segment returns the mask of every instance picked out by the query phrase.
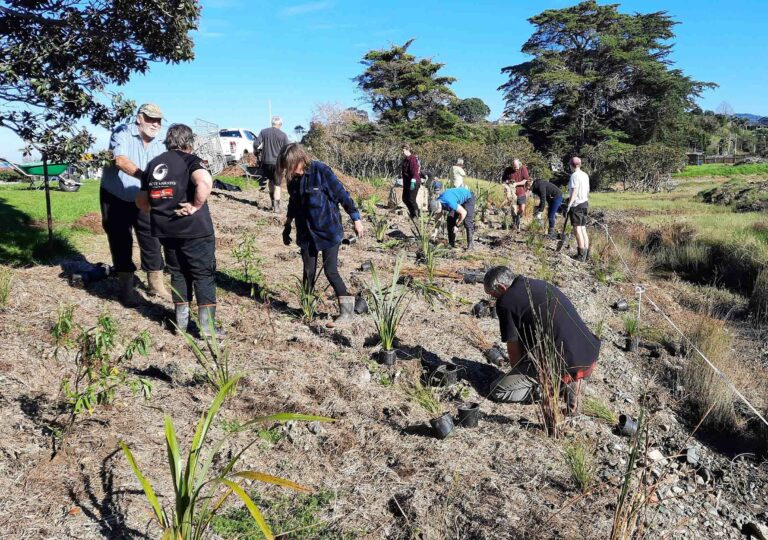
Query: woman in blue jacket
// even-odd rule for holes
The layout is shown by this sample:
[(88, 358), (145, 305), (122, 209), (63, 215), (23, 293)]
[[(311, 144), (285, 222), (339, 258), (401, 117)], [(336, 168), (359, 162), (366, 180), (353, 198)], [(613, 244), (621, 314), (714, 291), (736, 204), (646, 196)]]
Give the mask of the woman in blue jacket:
[(340, 203), (353, 221), (355, 233), (359, 238), (363, 233), (362, 222), (354, 201), (328, 165), (312, 159), (299, 143), (290, 143), (281, 150), (277, 163), (277, 173), (286, 180), (289, 197), (287, 216), (283, 232), (283, 243), (290, 246), (291, 223), (296, 220), (296, 243), (300, 247), (303, 263), (303, 281), (312, 289), (315, 284), (318, 254), (323, 254), (323, 269), (338, 299), (340, 314), (336, 322), (346, 322), (354, 317), (355, 297), (350, 296), (337, 268), (338, 251), (344, 235), (339, 207)]

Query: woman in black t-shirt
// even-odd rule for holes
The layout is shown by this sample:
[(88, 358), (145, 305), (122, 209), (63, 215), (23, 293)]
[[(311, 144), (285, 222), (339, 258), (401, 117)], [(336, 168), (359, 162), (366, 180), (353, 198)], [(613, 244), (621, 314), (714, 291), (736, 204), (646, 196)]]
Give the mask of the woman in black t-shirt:
[(164, 249), (166, 263), (171, 275), (172, 295), (175, 306), (176, 324), (182, 331), (187, 331), (189, 323), (189, 303), (194, 293), (198, 307), (199, 326), (202, 333), (208, 336), (223, 334), (215, 325), (216, 300), (215, 271), (216, 267), (214, 230), (207, 203), (212, 187), (212, 178), (199, 157), (191, 154), (194, 137), (191, 127), (181, 124), (175, 124), (169, 127), (165, 141), (167, 151), (150, 161), (142, 176), (141, 190), (136, 200), (138, 207), (150, 213), (151, 234), (159, 239)]

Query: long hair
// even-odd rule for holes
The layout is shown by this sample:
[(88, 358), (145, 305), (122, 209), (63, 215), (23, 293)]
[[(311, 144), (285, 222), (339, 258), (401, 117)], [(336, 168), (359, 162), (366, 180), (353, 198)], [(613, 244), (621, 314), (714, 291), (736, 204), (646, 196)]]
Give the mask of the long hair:
[(305, 169), (310, 166), (312, 159), (300, 143), (290, 143), (282, 149), (278, 157), (276, 165), (276, 172), (279, 178), (284, 178), (286, 182), (290, 180), (290, 176), (299, 164), (303, 163)]

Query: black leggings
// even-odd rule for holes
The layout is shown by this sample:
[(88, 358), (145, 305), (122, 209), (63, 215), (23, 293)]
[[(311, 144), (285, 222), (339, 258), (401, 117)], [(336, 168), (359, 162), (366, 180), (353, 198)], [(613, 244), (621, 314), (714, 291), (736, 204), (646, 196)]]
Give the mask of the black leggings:
[[(344, 296), (348, 296), (347, 288), (340, 275), (337, 268), (338, 260), (339, 243), (333, 247), (321, 251), (323, 258), (323, 270), (337, 297)], [(301, 247), (301, 253), (303, 264), (303, 277), (304, 283), (309, 285), (314, 289), (317, 270), (318, 251), (313, 247)]]
[(172, 297), (175, 304), (190, 302), (194, 293), (198, 306), (216, 305), (216, 297), (215, 274), (216, 270), (215, 251), (215, 240), (213, 235), (200, 238), (160, 238), (164, 250), (168, 269), (171, 275)]
[(409, 212), (410, 218), (418, 218), (420, 213), (418, 205), (416, 201), (417, 195), (421, 185), (420, 181), (415, 182), (415, 187), (407, 189), (404, 186), (403, 190), (402, 195), (403, 202), (407, 208)]

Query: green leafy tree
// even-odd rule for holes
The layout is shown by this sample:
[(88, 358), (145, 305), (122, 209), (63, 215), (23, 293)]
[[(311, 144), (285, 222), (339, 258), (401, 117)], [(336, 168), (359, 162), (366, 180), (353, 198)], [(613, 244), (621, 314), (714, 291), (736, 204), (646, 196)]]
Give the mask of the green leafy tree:
[(536, 29), (521, 49), (532, 59), (501, 69), (510, 79), (499, 88), (504, 92), (507, 115), (522, 114), (524, 127), (538, 149), (570, 152), (609, 138), (632, 144), (665, 141), (674, 134), (681, 116), (694, 107), (694, 100), (705, 89), (716, 85), (693, 80), (670, 66), (674, 22), (666, 12), (623, 14), (618, 11), (618, 4), (599, 5), (595, 0), (588, 0), (568, 8), (546, 10), (528, 20)]
[(487, 117), (491, 112), (486, 103), (479, 98), (469, 98), (455, 101), (449, 108), (452, 112), (468, 123), (476, 123), (481, 121)]
[(74, 127), (82, 119), (109, 129), (130, 114), (136, 105), (107, 88), (126, 84), (133, 72), (146, 73), (151, 62), (176, 63), (193, 59), (193, 42), (188, 33), (197, 28), (201, 7), (197, 0), (154, 0), (150, 2), (136, 2), (129, 0), (52, 0), (41, 2), (22, 0), (8, 0), (0, 3), (0, 50), (3, 60), (0, 70), (0, 99), (5, 105), (0, 111), (0, 126), (10, 129), (31, 146), (55, 158), (63, 159), (79, 155), (93, 143), (93, 138), (87, 131)]
[(402, 45), (395, 45), (388, 49), (368, 51), (361, 62), (365, 67), (365, 71), (354, 79), (361, 91), (365, 94), (375, 113), (379, 114), (383, 122), (391, 124), (428, 116), (436, 110), (445, 108), (454, 96), (449, 86), (456, 78), (437, 75), (444, 65), (425, 58), (419, 59), (407, 52), (415, 39), (411, 39)]

